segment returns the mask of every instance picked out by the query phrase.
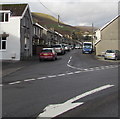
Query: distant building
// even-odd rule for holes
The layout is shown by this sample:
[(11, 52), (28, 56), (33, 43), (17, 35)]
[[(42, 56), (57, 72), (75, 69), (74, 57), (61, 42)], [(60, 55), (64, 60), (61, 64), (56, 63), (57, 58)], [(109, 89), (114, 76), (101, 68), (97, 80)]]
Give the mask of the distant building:
[(29, 58), (27, 57), (32, 56), (32, 45), (33, 29), (31, 13), (29, 8), (28, 4), (1, 4), (0, 7), (0, 59), (5, 60), (19, 60), (25, 58)]
[(119, 49), (118, 45), (119, 47), (118, 43), (120, 43), (119, 30), (120, 26), (119, 22), (120, 20), (120, 16), (117, 16), (100, 29), (97, 30), (96, 33), (94, 41), (94, 45), (96, 50), (96, 55), (103, 55), (105, 51), (109, 49), (117, 50)]

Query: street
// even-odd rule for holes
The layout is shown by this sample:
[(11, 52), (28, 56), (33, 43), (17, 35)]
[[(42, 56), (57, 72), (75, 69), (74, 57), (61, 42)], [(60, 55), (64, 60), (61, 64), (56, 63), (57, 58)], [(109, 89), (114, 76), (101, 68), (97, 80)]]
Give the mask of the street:
[[(108, 117), (118, 117), (118, 67), (119, 67), (117, 62), (105, 61), (99, 60), (95, 58), (93, 54), (82, 54), (81, 49), (76, 49), (69, 52), (64, 55), (59, 55), (58, 60), (54, 61), (45, 61), (39, 62), (39, 60), (32, 61), (30, 65), (25, 66), (18, 70), (3, 77), (2, 82), (3, 82), (2, 87), (2, 100), (3, 110), (2, 108), (3, 117), (32, 117), (37, 118), (41, 117), (43, 113), (45, 115), (43, 117), (47, 117), (50, 115), (50, 117)], [(64, 105), (67, 101), (67, 106)], [(49, 114), (51, 111), (53, 115)]]

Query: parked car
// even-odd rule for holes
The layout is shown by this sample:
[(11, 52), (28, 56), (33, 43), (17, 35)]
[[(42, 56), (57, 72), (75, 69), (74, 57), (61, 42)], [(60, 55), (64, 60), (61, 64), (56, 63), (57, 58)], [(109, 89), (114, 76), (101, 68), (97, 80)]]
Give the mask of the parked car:
[(70, 46), (67, 44), (63, 44), (65, 48), (65, 51), (70, 51)]
[(104, 57), (105, 61), (107, 59), (112, 59), (116, 60), (120, 59), (120, 51), (118, 50), (107, 50), (105, 53)]
[(71, 50), (75, 49), (74, 48), (74, 46), (73, 45), (69, 45)]
[(57, 54), (65, 54), (65, 49), (63, 45), (61, 44), (56, 44), (51, 46), (53, 47), (51, 48), (54, 48)]
[(48, 60), (57, 60), (57, 54), (54, 49), (55, 48), (43, 48), (39, 55), (39, 59), (40, 61), (43, 60), (47, 59)]
[(75, 49), (81, 49), (81, 47), (78, 43), (76, 46), (75, 44)]

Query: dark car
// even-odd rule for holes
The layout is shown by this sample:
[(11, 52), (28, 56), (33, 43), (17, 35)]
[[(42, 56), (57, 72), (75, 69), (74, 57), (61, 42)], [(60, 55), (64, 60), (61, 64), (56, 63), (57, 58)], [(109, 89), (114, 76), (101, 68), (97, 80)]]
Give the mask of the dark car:
[(43, 48), (40, 54), (39, 55), (39, 60), (41, 61), (42, 60), (46, 60), (44, 59), (49, 60), (56, 60), (57, 58), (57, 54), (54, 49), (55, 48)]

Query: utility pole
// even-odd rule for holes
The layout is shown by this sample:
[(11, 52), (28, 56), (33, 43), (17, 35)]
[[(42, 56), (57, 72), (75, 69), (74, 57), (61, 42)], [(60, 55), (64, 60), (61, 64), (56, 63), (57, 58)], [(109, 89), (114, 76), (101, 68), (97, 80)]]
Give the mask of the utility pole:
[(93, 45), (93, 41), (94, 33), (94, 24), (92, 22), (92, 43)]
[(58, 14), (58, 25), (59, 27), (59, 22), (60, 16)]

